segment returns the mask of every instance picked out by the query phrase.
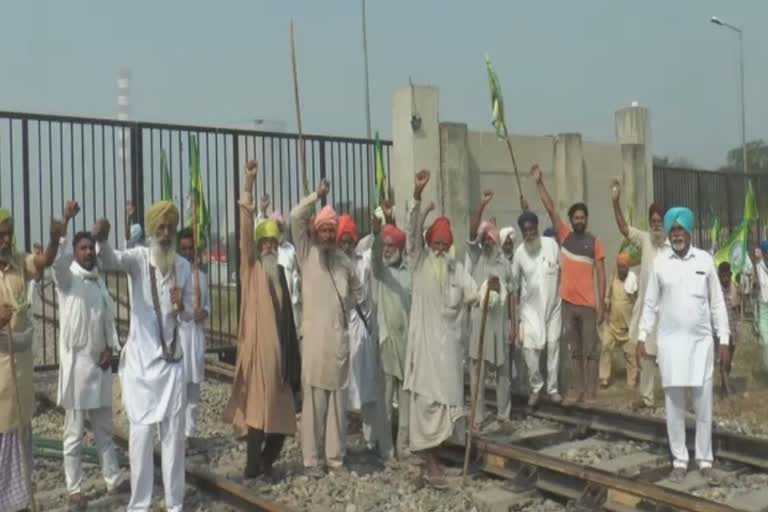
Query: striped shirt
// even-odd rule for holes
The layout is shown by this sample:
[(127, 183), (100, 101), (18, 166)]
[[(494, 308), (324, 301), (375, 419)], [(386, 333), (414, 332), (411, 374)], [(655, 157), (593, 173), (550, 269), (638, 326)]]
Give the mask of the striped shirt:
[(558, 239), (561, 246), (561, 279), (560, 294), (562, 300), (573, 305), (595, 307), (595, 287), (593, 283), (595, 261), (604, 259), (604, 248), (601, 241), (588, 232), (580, 233), (574, 233), (564, 222), (559, 222), (557, 229)]

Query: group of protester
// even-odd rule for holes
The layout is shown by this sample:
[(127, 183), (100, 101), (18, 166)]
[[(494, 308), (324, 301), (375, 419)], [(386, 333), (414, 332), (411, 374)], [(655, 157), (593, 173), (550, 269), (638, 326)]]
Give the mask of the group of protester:
[[(616, 222), (622, 235), (641, 249), (640, 277), (630, 271), (633, 261), (620, 254), (612, 280), (606, 282), (603, 243), (588, 231), (588, 206), (578, 202), (568, 209), (569, 226), (560, 217), (536, 166), (530, 171), (552, 224), (552, 237), (539, 235), (539, 219), (526, 205), (517, 222), (522, 242), (515, 248), (516, 230), (482, 218), (494, 194), (486, 191), (472, 216), (464, 261), (457, 259), (452, 224), (445, 216), (426, 223), (435, 205), (422, 205), (422, 194), (431, 179), (428, 171), (417, 172), (403, 230), (396, 225), (394, 207), (386, 201), (373, 217), (371, 234), (361, 240), (355, 221), (326, 204), (330, 184), (324, 180), (292, 210), (287, 223), (277, 211), (268, 217), (269, 197), (255, 203), (257, 163), (248, 161), (238, 204), (241, 302), (237, 358), (231, 396), (223, 415), (246, 444), (245, 478), (276, 478), (272, 470), (286, 437), (299, 431), (304, 466), (311, 477), (345, 469), (347, 410), (360, 410), (365, 441), (387, 463), (417, 454), (424, 458), (424, 478), (438, 487), (445, 479), (435, 450), (448, 439), (463, 440), (463, 430), (489, 425), (480, 391), (475, 425), (466, 425), (465, 370), (484, 388), (487, 372), (496, 381), (498, 421), (509, 421), (512, 380), (526, 383), (529, 407), (536, 407), (543, 393), (553, 402), (590, 404), (596, 400), (599, 383), (610, 385), (610, 352), (623, 345), (629, 386), (637, 386), (643, 404), (653, 406), (657, 366), (661, 375), (675, 479), (683, 478), (688, 465), (684, 416), (685, 388), (691, 388), (697, 417), (696, 459), (705, 476), (713, 479), (711, 439), (712, 385), (717, 337), (720, 364), (728, 366), (730, 337), (726, 268), (717, 273), (711, 255), (691, 246), (693, 214), (686, 208), (649, 207), (649, 232), (628, 226), (621, 211), (619, 181), (611, 185)], [(147, 245), (141, 244), (142, 230), (131, 225), (134, 210), (129, 208), (126, 226), (129, 247), (115, 251), (108, 242), (110, 223), (103, 219), (66, 241), (68, 223), (80, 211), (77, 202), (67, 202), (61, 220), (51, 220), (49, 246), (29, 256), (16, 251), (11, 213), (0, 209), (0, 510), (25, 508), (31, 500), (32, 330), (27, 287), (52, 265), (60, 307), (58, 403), (66, 410), (63, 445), (65, 478), (71, 509), (85, 509), (80, 454), (86, 419), (92, 426), (108, 492), (132, 491), (128, 510), (149, 510), (153, 487), (153, 442), (159, 433), (166, 509), (183, 510), (186, 446), (193, 443), (204, 367), (205, 337), (203, 325), (209, 313), (207, 279), (190, 229), (178, 231), (179, 211), (171, 201), (152, 204), (146, 213)], [(130, 478), (119, 468), (112, 440), (112, 357), (118, 353), (123, 406), (130, 424)], [(122, 272), (129, 278), (130, 326), (125, 346), (119, 345), (111, 296), (102, 273)], [(756, 270), (762, 304), (768, 309), (768, 241), (756, 253)], [(397, 421), (394, 447), (391, 424)], [(761, 325), (768, 320), (761, 306)], [(301, 420), (295, 421), (299, 399)]]

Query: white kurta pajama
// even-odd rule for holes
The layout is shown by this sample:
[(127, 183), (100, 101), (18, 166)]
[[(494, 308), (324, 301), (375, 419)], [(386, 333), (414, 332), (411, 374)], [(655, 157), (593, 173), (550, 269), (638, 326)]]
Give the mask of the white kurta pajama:
[(364, 322), (358, 313), (357, 308), (353, 308), (349, 311), (350, 375), (347, 398), (349, 408), (362, 412), (364, 437), (370, 449), (377, 443), (381, 455), (386, 458), (393, 457), (392, 439), (383, 398), (383, 388), (380, 376), (379, 358), (377, 334), (377, 323), (373, 307), (372, 288), (371, 249), (357, 252), (350, 258), (363, 289), (364, 302), (360, 305), (360, 309), (366, 316)]
[(116, 353), (120, 350), (115, 326), (111, 300), (105, 285), (97, 270), (87, 271), (74, 261), (66, 240), (61, 240), (62, 250), (53, 264), (53, 274), (57, 289), (60, 311), (59, 354), (60, 361), (57, 403), (66, 410), (63, 437), (63, 450), (66, 485), (69, 494), (80, 493), (82, 485), (81, 450), (84, 431), (84, 423), (87, 418), (91, 423), (107, 489), (112, 491), (124, 477), (119, 467), (112, 437), (112, 377), (111, 366), (105, 370), (98, 366), (101, 355), (107, 348)]
[(448, 257), (448, 270), (443, 284), (436, 279), (429, 258), (429, 249), (425, 247), (418, 220), (421, 202), (416, 200), (408, 219), (408, 250), (412, 271), (413, 291), (407, 350), (404, 387), (411, 392), (410, 415), (410, 448), (415, 451), (434, 448), (453, 436), (460, 441), (462, 437), (460, 429), (455, 429), (457, 422), (466, 416), (464, 401), (462, 325), (467, 305), (472, 304), (477, 300), (477, 287), (462, 264)]
[(540, 236), (538, 246), (521, 245), (516, 249), (512, 267), (512, 272), (514, 287), (520, 294), (518, 313), (519, 334), (529, 377), (529, 385), (531, 393), (539, 393), (545, 385), (540, 370), (540, 360), (542, 352), (546, 347), (547, 375), (546, 392), (551, 396), (558, 392), (559, 347), (561, 332), (561, 300), (559, 290), (559, 247), (553, 239)]
[(691, 247), (685, 257), (680, 257), (673, 251), (663, 252), (656, 257), (645, 295), (645, 301), (639, 327), (639, 341), (644, 341), (656, 325), (657, 358), (665, 392), (666, 418), (670, 447), (676, 468), (687, 468), (688, 458), (685, 437), (685, 387), (691, 387), (696, 415), (696, 429), (695, 456), (700, 468), (711, 467), (713, 459), (711, 443), (712, 411), (712, 386), (714, 362), (713, 323), (721, 344), (729, 345), (729, 330), (727, 310), (713, 260), (707, 252)]
[[(485, 390), (485, 377), (490, 370), (496, 378), (497, 417), (503, 420), (508, 419), (511, 411), (510, 393), (511, 389), (508, 335), (509, 316), (508, 291), (511, 287), (511, 265), (498, 246), (490, 252), (485, 251), (481, 244), (476, 242), (467, 242), (466, 270), (480, 287), (485, 286), (490, 276), (499, 277), (501, 293), (491, 292), (499, 299), (489, 303), (484, 338), (483, 358), (485, 361), (483, 374), (480, 378), (481, 389)], [(478, 303), (470, 311), (469, 347), (471, 396), (474, 396), (474, 387), (480, 368), (479, 335), (482, 318), (482, 304)], [(485, 418), (485, 397), (483, 392), (478, 394), (477, 409), (475, 413), (475, 422), (478, 426)], [(479, 295), (481, 301), (484, 296), (484, 289)]]
[[(206, 336), (204, 326), (205, 320), (197, 323), (193, 318), (180, 322), (178, 334), (184, 357), (182, 361), (184, 369), (186, 388), (185, 425), (185, 437), (192, 437), (196, 431), (197, 419), (199, 414), (200, 386), (204, 379), (205, 367)], [(200, 308), (208, 315), (210, 314), (210, 303), (208, 289), (208, 274), (200, 270), (199, 274)], [(189, 305), (193, 314), (194, 303)]]
[[(150, 282), (150, 248), (142, 247), (116, 252), (107, 244), (97, 244), (102, 270), (126, 272), (131, 286), (131, 317), (128, 338), (120, 359), (120, 375), (123, 403), (130, 425), (129, 451), (132, 492), (128, 511), (146, 511), (150, 509), (154, 481), (153, 442), (155, 434), (159, 431), (162, 455), (162, 468), (166, 509), (172, 512), (182, 511), (185, 488), (185, 459), (184, 410), (186, 387), (183, 363), (164, 360)], [(162, 317), (163, 336), (169, 349), (180, 321), (192, 319), (193, 291), (191, 265), (179, 255), (175, 257), (175, 279), (172, 273), (164, 275), (157, 271), (157, 289)], [(182, 288), (184, 309), (180, 314), (175, 311), (170, 300), (170, 292), (175, 287)], [(177, 348), (177, 356), (181, 351), (180, 341)]]

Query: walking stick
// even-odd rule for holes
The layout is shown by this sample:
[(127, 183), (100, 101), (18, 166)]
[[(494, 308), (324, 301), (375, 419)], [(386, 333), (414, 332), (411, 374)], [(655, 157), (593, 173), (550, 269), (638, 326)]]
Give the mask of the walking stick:
[(27, 456), (27, 445), (24, 438), (24, 431), (22, 425), (21, 402), (16, 371), (15, 352), (13, 346), (13, 336), (10, 321), (7, 326), (8, 332), (8, 350), (10, 359), (11, 371), (11, 377), (15, 392), (15, 399), (16, 411), (18, 419), (18, 437), (22, 462), (22, 470), (24, 474), (26, 486), (30, 496), (30, 501), (32, 512), (37, 512), (37, 506), (32, 485), (31, 470)]
[[(479, 345), (480, 367), (478, 373), (475, 377), (475, 384), (474, 391), (471, 403), (469, 425), (467, 431), (467, 435), (462, 478), (462, 485), (466, 484), (466, 477), (468, 469), (474, 425), (476, 406), (480, 390), (481, 379), (484, 371), (484, 339), (488, 310), (488, 306), (491, 289), (490, 284), (486, 289), (482, 304), (481, 320), (479, 336)], [(495, 277), (490, 280), (498, 280)]]

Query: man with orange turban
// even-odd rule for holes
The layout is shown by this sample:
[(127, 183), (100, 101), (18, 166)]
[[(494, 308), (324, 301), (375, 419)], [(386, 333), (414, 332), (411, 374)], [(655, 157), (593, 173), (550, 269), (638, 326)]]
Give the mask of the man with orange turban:
[[(477, 284), (481, 287), (480, 296), (484, 295), (484, 290), (490, 277), (495, 276), (499, 278), (501, 289), (500, 293), (492, 292), (488, 310), (484, 340), (483, 354), (479, 354), (479, 343), (482, 314), (480, 303), (471, 309), (469, 327), (469, 357), (471, 396), (475, 396), (474, 387), (481, 366), (496, 378), (497, 420), (508, 421), (511, 410), (510, 393), (511, 389), (509, 348), (508, 341), (511, 314), (508, 291), (511, 291), (512, 273), (511, 263), (501, 248), (499, 231), (493, 222), (482, 221), (483, 212), (495, 195), (489, 190), (483, 193), (479, 206), (474, 212), (470, 221), (469, 238), (465, 263), (467, 270)], [(480, 427), (486, 416), (484, 394), (479, 392), (475, 417), (476, 427)], [(481, 375), (479, 381), (484, 387), (485, 375)], [(480, 364), (484, 358), (485, 364)]]
[(600, 384), (604, 388), (609, 387), (612, 370), (612, 353), (614, 348), (623, 347), (626, 375), (627, 388), (631, 389), (635, 387), (637, 380), (637, 370), (636, 343), (631, 341), (629, 337), (629, 331), (634, 305), (637, 298), (638, 287), (636, 275), (630, 270), (631, 258), (627, 253), (623, 252), (617, 256), (616, 271), (611, 284), (606, 293), (605, 305), (608, 321), (603, 330), (603, 340), (600, 358), (599, 375)]
[[(477, 302), (477, 286), (461, 262), (455, 261), (450, 252), (453, 240), (449, 219), (442, 217), (437, 218), (427, 231), (425, 239), (421, 236), (424, 217), (421, 213), (421, 195), (430, 178), (430, 172), (423, 170), (416, 174), (412, 209), (408, 217), (408, 252), (412, 271), (413, 291), (404, 380), (404, 388), (411, 393), (409, 441), (411, 450), (421, 452), (425, 459), (425, 478), (436, 485), (444, 484), (444, 470), (438, 463), (436, 449), (449, 438), (459, 439), (463, 437), (457, 425), (464, 416), (464, 382), (462, 329), (467, 307)], [(499, 293), (498, 280), (491, 280), (491, 287)], [(427, 211), (435, 208), (433, 203)]]
[(364, 304), (349, 310), (350, 375), (348, 391), (348, 405), (350, 409), (361, 411), (363, 422), (363, 434), (369, 449), (373, 449), (377, 443), (380, 456), (386, 460), (391, 459), (393, 455), (391, 432), (387, 421), (380, 378), (376, 320), (373, 308), (371, 250), (363, 248), (354, 219), (349, 215), (341, 215), (339, 219), (337, 234), (337, 245), (349, 258), (363, 287)]
[(403, 389), (403, 385), (409, 317), (411, 306), (411, 276), (404, 255), (407, 235), (394, 224), (393, 210), (387, 201), (382, 207), (385, 224), (382, 228), (382, 220), (376, 216), (373, 221), (374, 242), (372, 248), (372, 269), (376, 285), (375, 290), (380, 357), (381, 366), (384, 374), (384, 402), (387, 419), (391, 425), (393, 418), (393, 401), (396, 393), (398, 408), (396, 445), (398, 458), (402, 459), (408, 456), (409, 394)]
[(363, 287), (351, 259), (337, 246), (338, 215), (330, 205), (326, 205), (312, 219), (312, 211), (318, 200), (324, 201), (329, 191), (329, 183), (323, 178), (315, 192), (306, 197), (292, 210), (290, 224), (304, 286), (301, 334), (303, 401), (301, 423), (301, 444), (304, 465), (310, 476), (319, 477), (324, 473), (320, 454), (324, 453), (326, 464), (333, 470), (341, 471), (345, 451), (346, 403), (350, 373), (350, 356), (349, 328), (350, 311), (359, 309), (363, 316), (370, 314)]
[(300, 389), (300, 355), (289, 288), (284, 269), (279, 263), (278, 242), (281, 230), (273, 219), (265, 219), (254, 223), (254, 207), (253, 192), (257, 174), (257, 163), (250, 160), (246, 165), (244, 184), (239, 203), (240, 212), (240, 276), (242, 288), (237, 357), (230, 401), (224, 413), (224, 420), (233, 424), (236, 434), (247, 436), (245, 478), (255, 478), (261, 475), (272, 478), (272, 466), (279, 455), (286, 437), (296, 432), (295, 408), (293, 394)]

